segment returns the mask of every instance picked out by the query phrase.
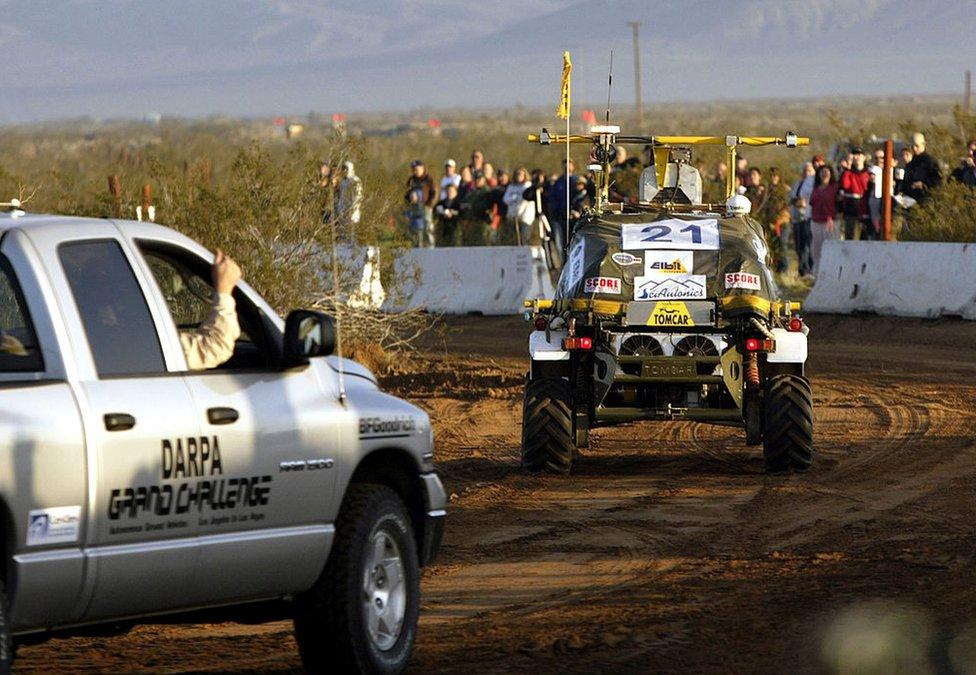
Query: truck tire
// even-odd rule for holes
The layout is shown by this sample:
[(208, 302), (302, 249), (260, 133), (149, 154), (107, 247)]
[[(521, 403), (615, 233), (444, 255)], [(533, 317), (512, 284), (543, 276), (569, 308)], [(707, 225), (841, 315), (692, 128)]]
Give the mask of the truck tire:
[(15, 651), (15, 646), (10, 632), (9, 619), (9, 612), (5, 587), (0, 581), (0, 675), (5, 675), (10, 672), (14, 661)]
[(788, 374), (773, 377), (766, 381), (763, 404), (764, 408), (763, 448), (767, 473), (782, 473), (790, 470), (803, 471), (809, 469), (812, 463), (813, 445), (813, 415), (812, 392), (809, 382), (803, 377)]
[(388, 487), (371, 484), (353, 484), (349, 488), (338, 517), (335, 540), (325, 569), (314, 587), (296, 600), (295, 634), (304, 668), (310, 673), (338, 672), (395, 674), (403, 672), (408, 664), (416, 634), (419, 605), (419, 566), (415, 538), (407, 511), (398, 495)]
[(522, 467), (529, 472), (546, 472), (558, 474), (568, 474), (571, 470), (576, 451), (570, 383), (554, 376), (527, 380), (525, 388), (523, 412), (522, 455)]

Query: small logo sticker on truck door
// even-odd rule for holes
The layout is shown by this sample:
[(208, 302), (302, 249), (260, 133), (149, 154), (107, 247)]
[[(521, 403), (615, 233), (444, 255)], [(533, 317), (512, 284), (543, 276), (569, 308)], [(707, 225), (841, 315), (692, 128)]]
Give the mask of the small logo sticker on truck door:
[(37, 546), (51, 544), (77, 542), (79, 534), (81, 506), (63, 506), (29, 511), (26, 542), (26, 546)]

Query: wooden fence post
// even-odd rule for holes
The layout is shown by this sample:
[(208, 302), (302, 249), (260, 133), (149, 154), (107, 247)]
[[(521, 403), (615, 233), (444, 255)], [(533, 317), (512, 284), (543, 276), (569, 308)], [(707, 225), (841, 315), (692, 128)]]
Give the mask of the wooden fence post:
[(112, 175), (108, 177), (108, 183), (109, 191), (114, 200), (114, 217), (118, 218), (122, 218), (122, 200), (120, 179), (118, 175)]

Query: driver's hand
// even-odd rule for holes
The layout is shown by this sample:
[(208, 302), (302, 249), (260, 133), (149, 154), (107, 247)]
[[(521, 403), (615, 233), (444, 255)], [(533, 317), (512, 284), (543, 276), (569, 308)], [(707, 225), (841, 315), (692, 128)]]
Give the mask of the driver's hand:
[(223, 252), (221, 249), (217, 248), (215, 252), (215, 258), (212, 269), (212, 279), (215, 290), (220, 294), (231, 294), (236, 285), (240, 280), (242, 276), (241, 270), (237, 263)]
[(0, 353), (4, 353), (19, 356), (27, 356), (28, 353), (23, 344), (18, 339), (11, 335), (3, 335), (0, 339)]

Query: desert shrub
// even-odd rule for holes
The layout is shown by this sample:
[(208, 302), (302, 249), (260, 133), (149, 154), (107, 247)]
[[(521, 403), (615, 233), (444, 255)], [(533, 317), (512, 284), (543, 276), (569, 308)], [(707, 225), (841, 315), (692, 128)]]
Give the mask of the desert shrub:
[(899, 238), (903, 240), (920, 241), (965, 242), (976, 242), (976, 190), (954, 181), (949, 181), (936, 188), (925, 202), (908, 210), (906, 215), (905, 226)]

